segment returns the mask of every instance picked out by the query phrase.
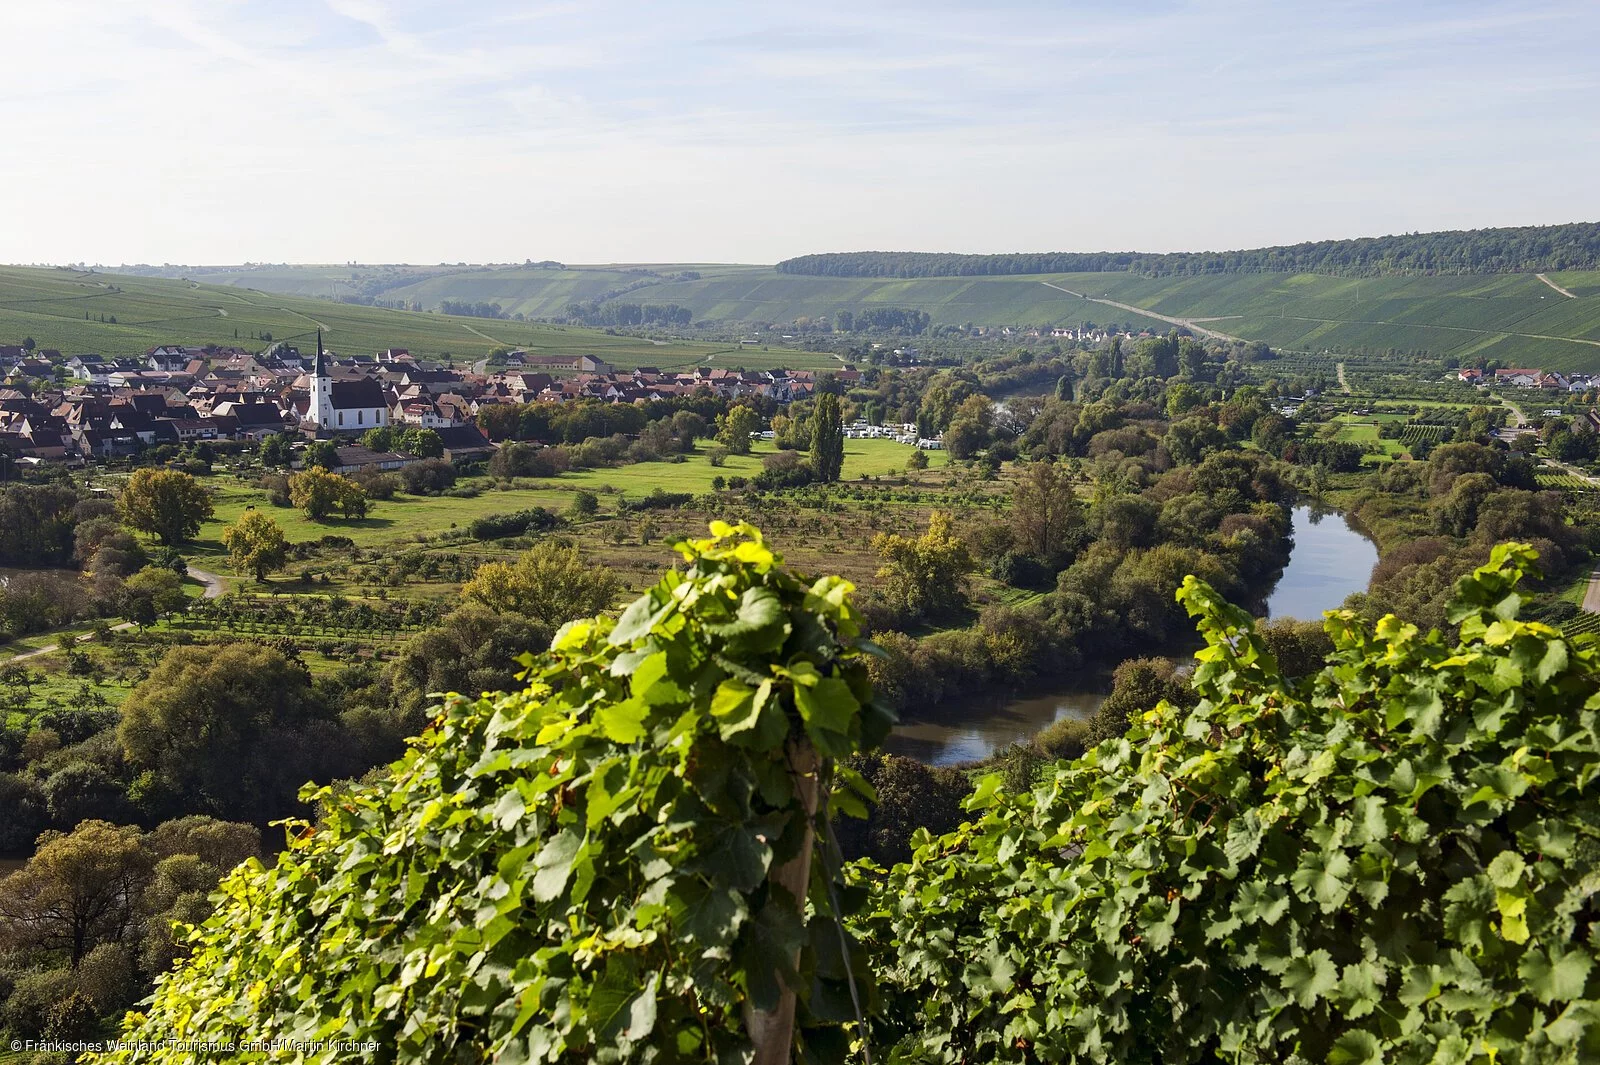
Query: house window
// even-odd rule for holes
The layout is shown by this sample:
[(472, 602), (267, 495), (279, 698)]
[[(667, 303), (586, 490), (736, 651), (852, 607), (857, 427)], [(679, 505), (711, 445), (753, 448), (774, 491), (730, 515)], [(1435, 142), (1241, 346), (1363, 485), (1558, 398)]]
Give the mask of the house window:
[(344, 412), (340, 411), (338, 414), (338, 422), (340, 426), (344, 426)]
[(364, 424), (364, 411), (358, 411), (358, 424)]

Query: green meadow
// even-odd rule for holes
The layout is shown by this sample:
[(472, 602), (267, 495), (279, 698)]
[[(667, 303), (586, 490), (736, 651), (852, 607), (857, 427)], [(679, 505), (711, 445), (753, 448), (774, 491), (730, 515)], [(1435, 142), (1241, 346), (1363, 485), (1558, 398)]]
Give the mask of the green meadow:
[[(349, 521), (337, 518), (315, 523), (298, 510), (270, 506), (262, 489), (213, 478), (214, 517), (201, 530), (193, 557), (196, 564), (227, 574), (226, 554), (220, 543), (221, 531), (252, 507), (269, 512), (291, 541), (315, 540), (328, 535), (347, 536), (361, 549), (398, 545), (436, 536), (482, 517), (540, 507), (559, 512), (566, 509), (577, 490), (588, 489), (601, 495), (602, 511), (615, 513), (619, 499), (638, 500), (657, 490), (698, 495), (711, 492), (713, 477), (752, 477), (761, 471), (763, 458), (776, 452), (771, 442), (762, 442), (748, 456), (730, 455), (721, 469), (711, 465), (705, 451), (686, 456), (684, 463), (656, 462), (573, 471), (554, 478), (522, 479), (512, 488), (499, 488), (487, 477), (461, 481), (484, 489), (475, 497), (450, 496), (428, 497), (402, 494), (390, 501), (375, 501), (367, 518)], [(914, 448), (888, 440), (847, 439), (842, 481), (901, 473)], [(930, 470), (948, 464), (946, 452), (928, 452)]]

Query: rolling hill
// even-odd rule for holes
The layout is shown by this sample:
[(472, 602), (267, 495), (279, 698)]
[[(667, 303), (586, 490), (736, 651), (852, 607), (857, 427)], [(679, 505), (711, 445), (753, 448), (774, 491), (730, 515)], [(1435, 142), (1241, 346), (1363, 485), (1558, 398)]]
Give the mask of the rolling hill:
[[(1174, 323), (1289, 350), (1381, 355), (1394, 351), (1503, 361), (1566, 370), (1600, 370), (1600, 223), (1563, 225), (1403, 234), (1225, 252), (950, 255), (936, 253), (858, 252), (799, 256), (772, 266), (711, 264), (570, 266), (281, 266), (133, 268), (217, 285), (216, 292), (246, 288), (298, 296), (359, 297), (438, 311), (446, 301), (498, 304), (505, 315), (567, 319), (569, 304), (679, 305), (701, 321), (778, 324), (887, 306), (925, 312), (935, 324), (1043, 327), (1097, 322), (1166, 329)], [(360, 309), (322, 303), (295, 305), (294, 315), (349, 315), (362, 320)], [(454, 343), (475, 327), (436, 318), (428, 324)], [(476, 318), (481, 334), (527, 332), (529, 327)]]
[[(0, 267), (0, 343), (14, 343), (31, 336), (39, 346), (69, 353), (128, 354), (161, 344), (232, 344), (259, 348), (265, 335), (280, 340), (309, 338), (320, 328), (329, 347), (340, 352), (365, 353), (400, 346), (422, 356), (478, 360), (496, 348), (514, 346), (538, 353), (591, 353), (619, 366), (651, 365), (674, 367), (709, 361), (724, 365), (766, 365), (776, 354), (697, 342), (648, 340), (575, 327), (440, 315), (343, 304), (320, 299), (181, 280), (59, 269)], [(790, 366), (838, 364), (825, 355), (786, 352), (780, 361)]]

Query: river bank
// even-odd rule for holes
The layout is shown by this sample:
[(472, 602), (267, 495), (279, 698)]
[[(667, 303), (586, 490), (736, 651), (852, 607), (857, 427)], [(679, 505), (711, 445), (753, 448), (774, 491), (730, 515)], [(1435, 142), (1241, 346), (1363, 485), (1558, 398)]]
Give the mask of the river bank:
[[(1111, 691), (1110, 671), (1091, 673), (1079, 672), (1030, 691), (993, 693), (924, 709), (902, 710), (902, 720), (884, 746), (889, 753), (915, 758), (931, 765), (951, 765), (979, 761), (1012, 744), (1027, 741), (1054, 722), (1070, 717), (1088, 720)], [(1302, 503), (1292, 507), (1290, 530), (1292, 545), (1283, 571), (1259, 605), (1267, 619), (1319, 620), (1324, 611), (1338, 608), (1349, 594), (1365, 590), (1378, 557), (1377, 546), (1355, 523), (1339, 511)], [(1181, 644), (1148, 649), (1147, 654), (1183, 658), (1197, 645)]]

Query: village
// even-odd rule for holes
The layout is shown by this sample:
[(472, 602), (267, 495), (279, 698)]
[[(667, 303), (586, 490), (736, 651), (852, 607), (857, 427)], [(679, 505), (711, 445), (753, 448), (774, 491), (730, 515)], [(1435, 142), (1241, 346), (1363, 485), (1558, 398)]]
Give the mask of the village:
[(1600, 379), (1593, 375), (1579, 373), (1565, 374), (1557, 371), (1523, 368), (1505, 368), (1490, 370), (1468, 368), (1457, 371), (1456, 378), (1465, 383), (1486, 387), (1491, 385), (1579, 393), (1585, 392), (1600, 385)]
[[(312, 439), (352, 438), (376, 427), (423, 428), (437, 432), (449, 461), (469, 461), (487, 456), (497, 446), (478, 429), (480, 413), (493, 405), (592, 400), (627, 403), (709, 394), (728, 399), (755, 397), (783, 404), (812, 397), (817, 383), (814, 371), (774, 369), (755, 371), (703, 366), (677, 372), (645, 367), (621, 371), (590, 355), (544, 355), (512, 350), (496, 360), (503, 368), (490, 372), (484, 362), (474, 370), (429, 364), (398, 348), (367, 355), (338, 355), (322, 348), (319, 336), (316, 350), (305, 354), (281, 341), (256, 354), (236, 347), (158, 346), (137, 357), (106, 358), (0, 344), (0, 449), (21, 465), (70, 464), (129, 456), (150, 447), (212, 441), (259, 441), (288, 431)], [(889, 436), (916, 443), (915, 426), (851, 426), (853, 435)], [(858, 370), (842, 367), (832, 374), (847, 385), (859, 379)]]

